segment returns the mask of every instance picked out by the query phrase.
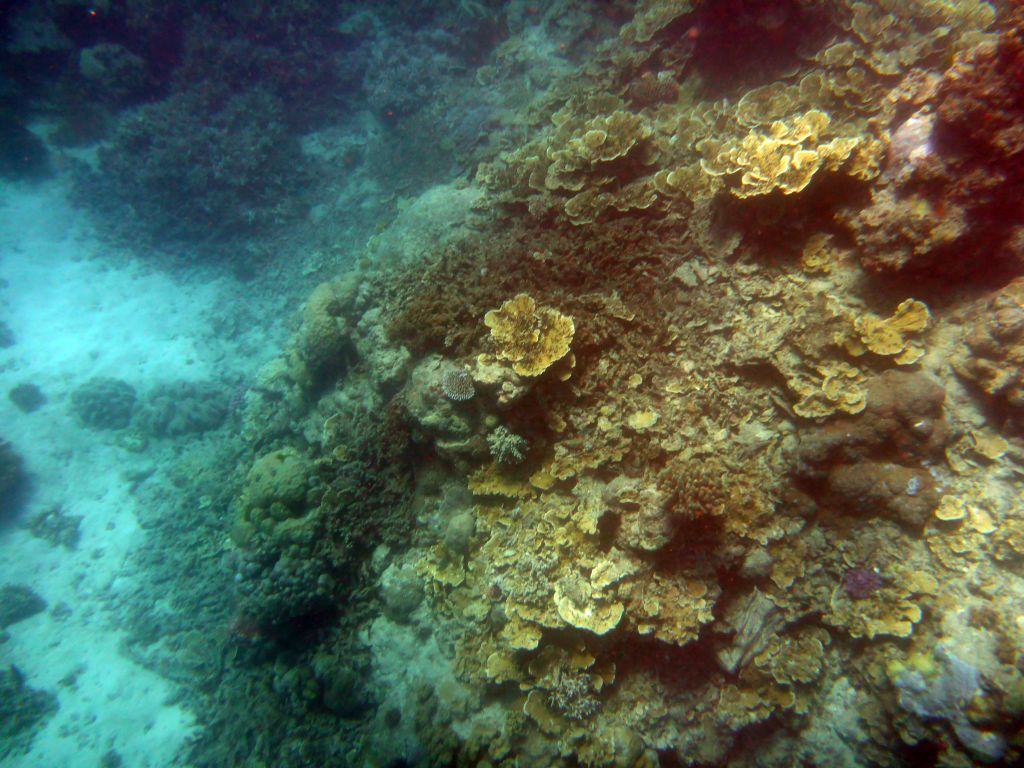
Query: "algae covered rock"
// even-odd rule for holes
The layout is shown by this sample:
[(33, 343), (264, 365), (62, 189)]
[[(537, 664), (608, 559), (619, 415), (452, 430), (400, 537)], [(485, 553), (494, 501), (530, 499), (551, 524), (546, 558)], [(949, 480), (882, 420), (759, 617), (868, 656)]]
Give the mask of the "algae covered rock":
[(136, 391), (132, 386), (122, 380), (108, 377), (94, 377), (77, 388), (71, 395), (72, 410), (85, 427), (96, 430), (114, 430), (126, 428), (131, 421), (136, 401)]

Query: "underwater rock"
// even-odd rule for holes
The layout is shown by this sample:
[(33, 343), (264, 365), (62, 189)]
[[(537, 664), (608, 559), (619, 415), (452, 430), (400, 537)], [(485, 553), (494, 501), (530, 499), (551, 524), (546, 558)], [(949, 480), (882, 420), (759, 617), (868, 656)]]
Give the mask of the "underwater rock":
[(388, 338), (381, 309), (377, 307), (366, 312), (358, 321), (353, 336), (360, 360), (366, 364), (370, 375), (381, 391), (390, 392), (399, 388), (406, 376), (411, 359), (411, 355), (405, 347), (393, 345)]
[(352, 669), (344, 666), (332, 668), (317, 676), (323, 690), (322, 696), (324, 706), (342, 718), (351, 719), (358, 718), (366, 712), (372, 704), (372, 700), (365, 688), (365, 684), (361, 677)]
[(13, 332), (5, 322), (0, 321), (0, 349), (4, 348), (8, 348), (12, 346), (16, 343), (16, 338)]
[(90, 91), (99, 99), (112, 105), (121, 105), (129, 103), (141, 97), (154, 85), (144, 60), (121, 45), (114, 43), (100, 43), (80, 50), (78, 56), (78, 72), (89, 83)]
[(443, 542), (446, 548), (455, 555), (464, 555), (468, 550), (476, 531), (476, 523), (475, 516), (472, 511), (463, 511), (452, 516), (447, 523), (443, 536)]
[(45, 610), (47, 606), (46, 602), (28, 586), (19, 584), (6, 584), (0, 587), (0, 631), (16, 623)]
[(723, 628), (732, 632), (733, 636), (727, 645), (717, 649), (716, 657), (724, 670), (731, 674), (735, 674), (766, 648), (773, 637), (785, 627), (786, 620), (783, 614), (771, 600), (755, 587), (748, 593), (740, 597), (729, 606), (721, 622)]
[(972, 323), (967, 326), (964, 337), (965, 345), (953, 360), (957, 373), (972, 383), (994, 402), (1008, 409), (1013, 417), (1014, 424), (1019, 430), (1024, 414), (1024, 303), (1024, 278), (1016, 278), (977, 306)]
[(72, 410), (85, 427), (96, 430), (115, 430), (127, 427), (131, 420), (136, 402), (136, 393), (133, 387), (121, 380), (108, 377), (94, 377), (73, 391), (71, 397)]
[(851, 463), (869, 457), (901, 457), (919, 462), (940, 456), (949, 437), (943, 411), (945, 392), (937, 382), (922, 373), (888, 370), (867, 382), (867, 406), (860, 415), (835, 419), (818, 428), (805, 430), (800, 437), (800, 459), (813, 466), (834, 463)]
[(860, 516), (885, 515), (911, 527), (920, 528), (929, 520), (941, 497), (932, 477), (927, 471), (910, 468), (886, 462), (863, 461), (856, 464), (838, 466), (829, 472), (827, 480), (829, 492), (842, 501), (843, 507), (848, 513)]
[(47, 399), (38, 386), (28, 383), (23, 383), (10, 390), (8, 394), (10, 400), (24, 413), (30, 413), (36, 411), (46, 403)]
[(943, 411), (944, 389), (924, 374), (890, 370), (868, 381), (867, 407), (860, 415), (835, 420), (818, 428), (807, 430), (801, 435), (799, 449), (802, 475), (824, 481), (826, 495), (841, 508), (852, 514), (861, 516), (886, 515), (910, 527), (922, 527), (938, 504), (941, 494), (926, 464), (940, 457), (949, 438)]

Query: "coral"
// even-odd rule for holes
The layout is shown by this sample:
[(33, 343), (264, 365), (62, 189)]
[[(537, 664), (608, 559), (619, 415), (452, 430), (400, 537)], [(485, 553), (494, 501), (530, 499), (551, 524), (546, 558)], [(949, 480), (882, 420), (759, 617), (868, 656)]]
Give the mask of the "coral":
[(554, 591), (554, 600), (559, 617), (571, 626), (591, 632), (597, 635), (604, 635), (616, 627), (622, 619), (624, 608), (623, 604), (599, 599), (589, 582), (579, 575), (571, 574), (556, 583)]
[(175, 382), (154, 387), (139, 403), (136, 409), (135, 426), (143, 432), (154, 437), (174, 437), (207, 432), (216, 429), (224, 422), (228, 412), (228, 392), (215, 382)]
[(445, 397), (455, 402), (463, 402), (473, 399), (476, 393), (473, 384), (473, 380), (468, 371), (464, 369), (450, 369), (443, 374), (441, 386)]
[(567, 672), (559, 675), (556, 687), (548, 692), (547, 703), (560, 714), (572, 720), (586, 720), (592, 716), (598, 711), (600, 704), (596, 696), (595, 686), (591, 675)]
[(925, 571), (914, 570), (912, 566), (902, 566), (889, 576), (886, 583), (866, 597), (860, 598), (851, 594), (842, 586), (837, 586), (832, 593), (825, 619), (831, 625), (844, 628), (851, 637), (873, 639), (880, 636), (909, 637), (924, 615), (920, 603), (938, 593), (938, 581)]
[(348, 320), (358, 281), (353, 273), (343, 280), (322, 283), (315, 288), (302, 309), (302, 326), (297, 337), (297, 344), (300, 355), (315, 377), (322, 378), (345, 367), (352, 352)]
[(284, 448), (266, 454), (255, 461), (247, 474), (246, 483), (242, 496), (247, 506), (264, 510), (264, 514), (269, 511), (273, 514), (275, 509), (290, 510), (300, 509), (304, 503), (311, 472), (311, 467), (308, 461), (300, 452), (293, 448)]
[(26, 528), (33, 536), (46, 542), (55, 547), (60, 546), (72, 550), (76, 548), (80, 539), (80, 525), (85, 516), (66, 514), (59, 505), (32, 516), (27, 522)]
[(824, 137), (831, 123), (830, 116), (819, 110), (811, 110), (788, 123), (780, 120), (772, 123), (767, 134), (752, 129), (741, 141), (723, 144), (707, 139), (697, 145), (703, 156), (700, 167), (711, 176), (741, 174), (739, 186), (732, 188), (732, 193), (741, 198), (768, 194), (777, 189), (784, 194), (793, 194), (801, 191), (808, 185), (819, 170), (833, 171), (839, 169), (866, 140), (857, 136), (835, 137), (825, 143)]
[(487, 435), (487, 441), (490, 452), (495, 461), (501, 464), (518, 464), (523, 462), (530, 445), (526, 439), (512, 432), (503, 426), (498, 426)]
[(568, 354), (575, 331), (573, 319), (550, 307), (539, 307), (528, 294), (521, 294), (504, 302), (499, 309), (489, 311), (483, 319), (489, 330), (497, 359), (509, 363), (514, 372), (524, 377), (537, 377)]
[(288, 201), (306, 177), (306, 165), (295, 136), (286, 130), (284, 108), (280, 99), (256, 86), (220, 94), (223, 84), (208, 91), (197, 89), (175, 94), (161, 101), (140, 107), (120, 120), (109, 145), (98, 153), (102, 177), (85, 181), (83, 199), (92, 193), (92, 205), (99, 205), (94, 196), (102, 190), (103, 206), (117, 206), (122, 234), (141, 235), (162, 243), (224, 241), (270, 226), (284, 216)]
[[(916, 362), (924, 353), (924, 348), (917, 340), (908, 337), (923, 332), (927, 327), (931, 316), (925, 303), (912, 299), (908, 299), (900, 303), (891, 317), (885, 319), (869, 314), (858, 317), (855, 321), (855, 328), (864, 347), (875, 354), (892, 357), (897, 364), (906, 365)], [(855, 353), (859, 350), (850, 350)]]
[(849, 596), (856, 600), (862, 600), (870, 597), (887, 583), (887, 579), (876, 570), (862, 566), (858, 566), (848, 570), (843, 576), (843, 586)]
[(546, 136), (504, 155), (495, 163), (483, 163), (478, 170), (478, 180), (494, 191), (503, 191), (509, 200), (529, 199), (531, 207), (539, 214), (543, 209), (561, 209), (575, 226), (592, 223), (610, 210), (622, 212), (648, 209), (655, 203), (657, 196), (647, 175), (654, 170), (655, 151), (651, 143), (653, 129), (645, 117), (622, 109), (620, 100), (597, 99), (593, 102), (572, 103), (552, 115), (552, 127)]
[(106, 377), (94, 377), (78, 387), (72, 392), (71, 399), (72, 410), (84, 426), (97, 430), (114, 430), (126, 428), (131, 420), (135, 405), (136, 393), (133, 387), (122, 380)]
[(620, 30), (620, 38), (627, 43), (644, 43), (649, 41), (659, 32), (680, 17), (691, 12), (694, 4), (691, 0), (642, 0), (637, 6), (633, 19)]

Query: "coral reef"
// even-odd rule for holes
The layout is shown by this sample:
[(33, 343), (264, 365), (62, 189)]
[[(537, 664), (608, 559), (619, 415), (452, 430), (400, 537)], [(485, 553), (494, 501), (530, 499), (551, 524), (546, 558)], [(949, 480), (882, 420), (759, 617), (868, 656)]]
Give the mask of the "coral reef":
[[(495, 142), (468, 151), (477, 171), (407, 201), (343, 276), (316, 286), (292, 324), (293, 336), (245, 389), (235, 480), (220, 485), (232, 514), (224, 559), (235, 583), (224, 699), (252, 701), (274, 736), (258, 739), (259, 717), (237, 724), (265, 764), (565, 766), (790, 766), (796, 763), (897, 767), (921, 758), (943, 765), (1021, 762), (1022, 663), (1019, 606), (1024, 593), (1024, 527), (1020, 513), (1024, 236), (1020, 226), (1022, 9), (949, 0), (617, 1), (600, 7), (566, 0), (547, 6), (466, 2), (351, 10), (337, 34), (373, 50), (359, 76), (390, 147), (412, 151), (437, 139), (421, 127), (480, 86), (511, 100), (505, 110), (485, 98), (456, 134), (472, 144), (494, 120)], [(234, 215), (262, 161), (276, 168), (282, 95), (240, 90), (217, 106), (228, 114), (246, 97), (272, 125), (223, 201), (193, 201)], [(437, 17), (501, 33), (487, 61), (459, 47), (459, 26), (429, 28)], [(252, 201), (257, 219), (289, 185), (272, 175)], [(394, 17), (424, 19), (422, 34), (387, 27)], [(458, 97), (440, 93), (480, 63)], [(211, 765), (258, 758), (226, 749)], [(200, 136), (199, 152), (221, 137)]]

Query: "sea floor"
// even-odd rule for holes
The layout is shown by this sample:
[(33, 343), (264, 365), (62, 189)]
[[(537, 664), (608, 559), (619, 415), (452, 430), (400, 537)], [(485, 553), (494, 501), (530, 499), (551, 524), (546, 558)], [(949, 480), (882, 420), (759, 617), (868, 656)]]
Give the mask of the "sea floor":
[[(209, 275), (180, 280), (108, 251), (83, 216), (70, 206), (59, 183), (28, 187), (10, 186), (0, 191), (0, 307), (17, 343), (0, 351), (0, 420), (4, 436), (24, 459), (32, 486), (16, 518), (0, 526), (0, 584), (26, 584), (47, 602), (46, 610), (9, 627), (0, 648), (0, 666), (16, 665), (30, 687), (56, 693), (60, 708), (33, 740), (29, 753), (6, 759), (3, 766), (94, 766), (111, 749), (129, 766), (169, 766), (197, 727), (194, 715), (174, 702), (173, 684), (132, 661), (126, 653), (124, 624), (131, 601), (162, 599), (147, 593), (131, 556), (147, 535), (138, 523), (137, 483), (159, 470), (161, 451), (135, 454), (117, 443), (112, 433), (85, 429), (71, 412), (70, 392), (94, 375), (123, 379), (140, 392), (163, 381), (228, 380), (255, 369), (270, 346), (259, 327), (226, 340), (212, 330), (211, 318), (231, 311), (240, 287), (231, 277)], [(81, 516), (80, 541), (72, 550), (35, 538), (22, 525), (36, 514), (59, 507), (64, 515)], [(6, 394), (25, 382), (37, 386), (48, 400), (38, 411), (23, 413)]]

